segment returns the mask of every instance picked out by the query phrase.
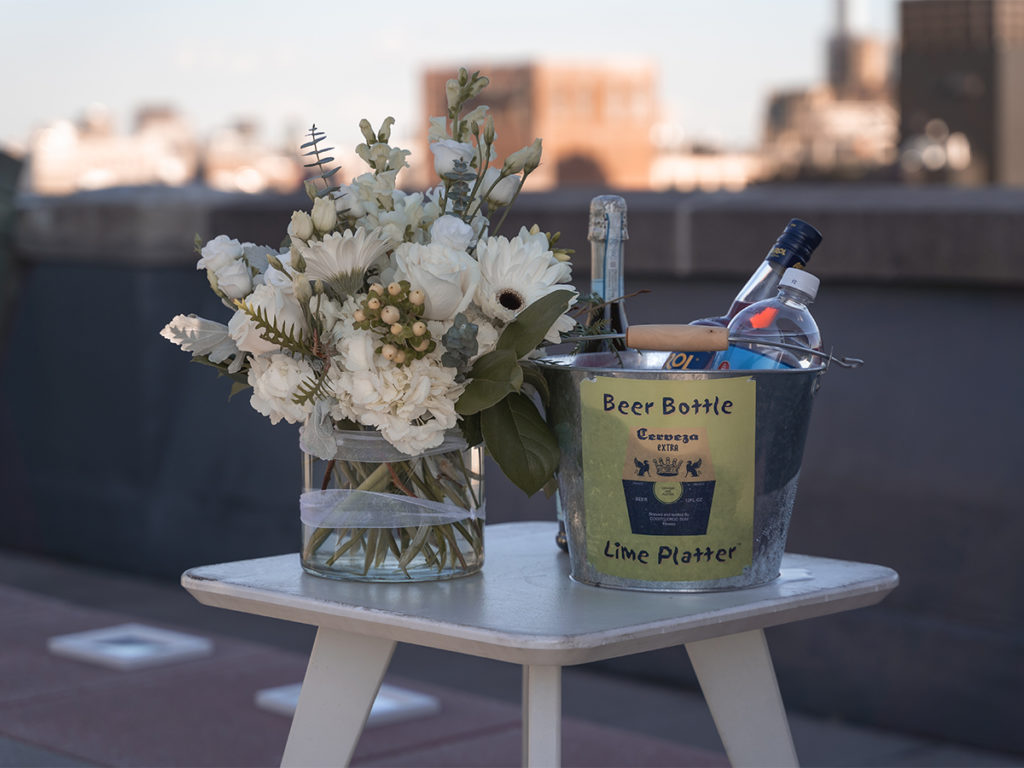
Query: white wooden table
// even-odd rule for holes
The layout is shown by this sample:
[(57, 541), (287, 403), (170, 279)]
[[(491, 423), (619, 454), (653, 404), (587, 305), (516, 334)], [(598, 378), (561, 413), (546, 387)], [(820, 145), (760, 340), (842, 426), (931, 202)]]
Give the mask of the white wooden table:
[(486, 564), (481, 574), (445, 582), (413, 584), (369, 584), (328, 580), (303, 574), (296, 554), (193, 568), (183, 574), (182, 585), (203, 604), (318, 626), (318, 630), (281, 764), (315, 766), (348, 764), (397, 642), (405, 642), (523, 665), (523, 765), (558, 766), (561, 757), (561, 667), (684, 644), (732, 765), (737, 766), (797, 765), (797, 760), (764, 634), (763, 628), (876, 604), (899, 583), (896, 572), (881, 566), (786, 554), (781, 578), (766, 586), (734, 591), (706, 593), (653, 593), (605, 589), (575, 583), (568, 578), (568, 557), (554, 546), (555, 524), (534, 522), (493, 525), (486, 527)]

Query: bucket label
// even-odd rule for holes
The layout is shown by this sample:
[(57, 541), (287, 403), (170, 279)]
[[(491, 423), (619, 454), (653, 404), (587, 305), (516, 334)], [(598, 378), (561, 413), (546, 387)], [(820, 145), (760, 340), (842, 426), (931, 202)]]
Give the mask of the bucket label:
[(754, 479), (755, 380), (747, 378), (694, 380), (599, 378), (581, 381), (580, 390), (587, 559), (598, 571), (621, 578), (643, 581), (702, 581), (737, 576), (752, 562)]

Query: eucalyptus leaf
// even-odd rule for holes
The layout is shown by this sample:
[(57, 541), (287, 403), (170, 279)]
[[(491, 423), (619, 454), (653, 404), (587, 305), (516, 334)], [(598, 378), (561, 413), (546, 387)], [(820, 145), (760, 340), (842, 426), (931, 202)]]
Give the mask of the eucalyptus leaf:
[(557, 290), (534, 302), (517, 315), (516, 319), (505, 328), (497, 343), (497, 350), (512, 350), (518, 359), (532, 351), (540, 344), (551, 327), (560, 316), (565, 313), (574, 294), (572, 290)]
[(522, 385), (523, 372), (514, 353), (508, 350), (495, 350), (478, 358), (470, 372), (471, 380), (456, 404), (456, 411), (463, 415), (475, 414), (493, 405), (510, 393), (518, 392)]
[(560, 453), (557, 440), (531, 400), (523, 394), (513, 393), (481, 413), (481, 428), (488, 450), (508, 478), (529, 496), (544, 487), (558, 467)]

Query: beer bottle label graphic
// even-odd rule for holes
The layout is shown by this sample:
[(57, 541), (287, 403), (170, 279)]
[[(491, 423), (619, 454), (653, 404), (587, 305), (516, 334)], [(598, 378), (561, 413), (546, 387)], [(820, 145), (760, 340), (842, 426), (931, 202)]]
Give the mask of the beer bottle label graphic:
[(703, 535), (707, 533), (715, 486), (715, 477), (705, 429), (669, 430), (652, 425), (632, 428), (626, 448), (622, 479), (626, 507), (632, 533), (646, 535), (683, 536)]

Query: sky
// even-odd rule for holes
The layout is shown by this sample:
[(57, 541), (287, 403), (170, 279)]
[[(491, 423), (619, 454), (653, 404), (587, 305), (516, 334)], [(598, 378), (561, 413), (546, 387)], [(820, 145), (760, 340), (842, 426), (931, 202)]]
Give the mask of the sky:
[[(487, 0), (461, 4), (400, 0), (377, 4), (339, 0), (303, 3), (271, 0), (0, 0), (0, 145), (23, 146), (32, 131), (56, 119), (76, 119), (94, 102), (111, 109), (118, 129), (127, 132), (136, 109), (143, 105), (174, 105), (203, 136), (238, 119), (257, 119), (268, 142), (279, 143), (314, 122), (338, 142), (359, 143), (358, 120), (366, 116), (376, 128), (388, 114), (396, 118), (392, 144), (419, 135), (421, 71), (427, 66), (466, 66), (537, 61), (649, 60), (656, 65), (664, 119), (682, 129), (683, 137), (739, 148), (756, 144), (769, 91), (810, 86), (825, 78), (825, 42), (835, 23), (834, 0)], [(853, 30), (892, 40), (897, 36), (898, 0), (849, 0)]]

